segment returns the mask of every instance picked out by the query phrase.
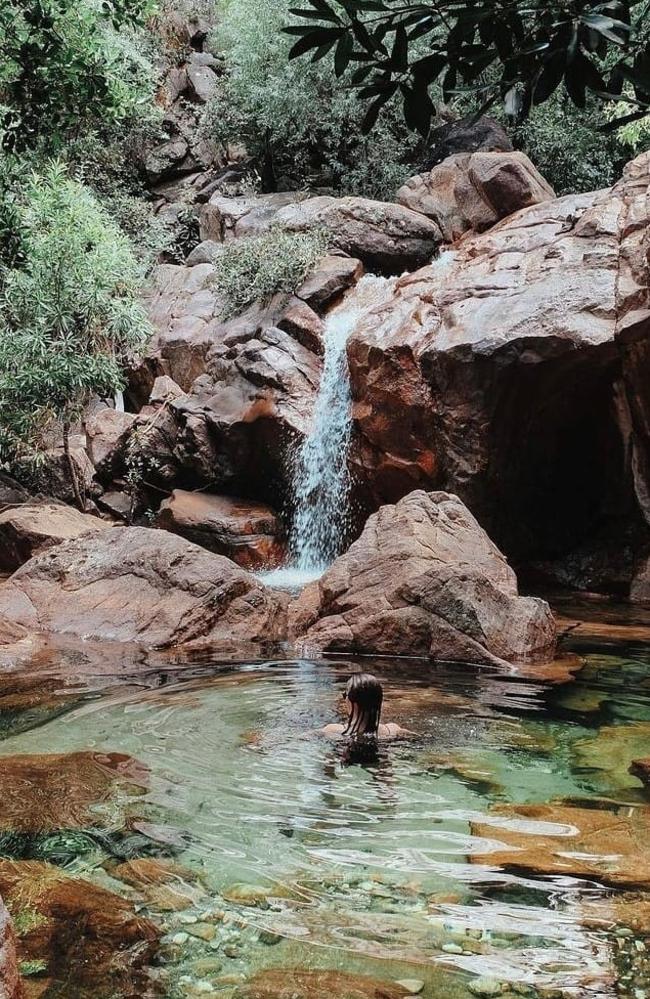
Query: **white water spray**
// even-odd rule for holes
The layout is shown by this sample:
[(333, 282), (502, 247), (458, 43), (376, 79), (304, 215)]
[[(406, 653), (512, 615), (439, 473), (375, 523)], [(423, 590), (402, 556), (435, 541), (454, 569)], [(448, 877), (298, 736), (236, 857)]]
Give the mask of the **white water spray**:
[(352, 428), (350, 383), (346, 350), (347, 341), (360, 321), (370, 310), (388, 299), (392, 293), (395, 280), (369, 275), (364, 277), (327, 316), (324, 337), (325, 356), (322, 376), (314, 412), (312, 433), (305, 441), (298, 455), (294, 476), (294, 520), (290, 544), (293, 565), (298, 572), (315, 576), (321, 573), (341, 551), (349, 526), (349, 488), (348, 454)]

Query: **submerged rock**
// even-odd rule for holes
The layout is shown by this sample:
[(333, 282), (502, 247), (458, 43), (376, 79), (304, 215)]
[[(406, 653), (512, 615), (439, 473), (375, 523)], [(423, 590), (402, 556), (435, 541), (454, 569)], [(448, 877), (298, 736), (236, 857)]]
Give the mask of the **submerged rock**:
[(187, 868), (172, 861), (156, 858), (137, 858), (110, 869), (111, 875), (138, 890), (152, 908), (162, 911), (181, 912), (199, 903), (206, 898), (206, 891), (197, 883), (198, 879), (196, 874)]
[(52, 865), (30, 861), (0, 861), (0, 887), (19, 934), (18, 952), (20, 959), (45, 962), (48, 977), (65, 981), (71, 990), (81, 987), (94, 988), (93, 995), (100, 999), (141, 995), (144, 982), (143, 970), (152, 959), (157, 949), (159, 932), (152, 922), (137, 915), (130, 904), (115, 894), (84, 880), (69, 877)]
[(170, 498), (163, 502), (155, 521), (157, 527), (170, 531), (213, 552), (227, 557), (248, 570), (277, 567), (284, 560), (286, 549), (283, 540), (283, 529), (278, 515), (266, 505), (246, 500), (200, 492), (175, 490)]
[(306, 647), (325, 651), (427, 656), (442, 660), (482, 663), (552, 658), (556, 640), (555, 625), (548, 605), (539, 599), (519, 597), (515, 575), (505, 559), (461, 501), (450, 494), (415, 491), (394, 506), (386, 506), (369, 519), (359, 540), (315, 583), (308, 587), (290, 608), (291, 629)]
[(472, 835), (491, 842), (490, 852), (470, 855), (471, 862), (514, 870), (520, 870), (543, 874), (585, 877), (616, 887), (650, 887), (650, 807), (611, 809), (583, 808), (560, 804), (531, 804), (527, 805), (501, 805), (490, 808), (486, 821), (471, 823)]
[(335, 996), (339, 999), (402, 999), (411, 993), (403, 986), (394, 982), (338, 971), (311, 971), (295, 969), (271, 969), (257, 973), (249, 982), (237, 988), (236, 999), (331, 999)]
[[(126, 754), (89, 751), (58, 754), (4, 756), (0, 758), (0, 830), (21, 833), (40, 834), (62, 830), (85, 829), (103, 825), (101, 806), (108, 806), (119, 792), (142, 793), (148, 782), (148, 773), (146, 767)], [(111, 822), (116, 819), (112, 809)]]
[(90, 532), (108, 529), (111, 525), (95, 517), (63, 504), (50, 502), (36, 503), (26, 502), (18, 506), (0, 512), (0, 571), (13, 571), (26, 562), (33, 556), (64, 541), (79, 537)]
[(0, 587), (0, 615), (37, 631), (64, 633), (124, 642), (138, 642), (148, 646), (167, 647), (196, 642), (271, 642), (285, 635), (284, 600), (226, 558), (211, 553), (168, 532), (144, 528), (115, 528), (65, 543), (30, 560)]

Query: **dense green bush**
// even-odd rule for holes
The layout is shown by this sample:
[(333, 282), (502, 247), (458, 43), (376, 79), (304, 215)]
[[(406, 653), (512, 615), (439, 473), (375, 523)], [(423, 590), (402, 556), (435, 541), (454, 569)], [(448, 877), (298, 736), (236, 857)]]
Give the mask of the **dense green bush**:
[(151, 8), (150, 0), (133, 0), (127, 3), (89, 0), (3, 0), (0, 10), (0, 148), (15, 152), (42, 147), (63, 146), (70, 135), (82, 134), (89, 126), (120, 121), (135, 114), (139, 107), (152, 99), (149, 66), (129, 34), (129, 29), (142, 22)]
[(361, 136), (363, 108), (349, 84), (335, 77), (330, 59), (316, 66), (304, 61), (288, 62), (291, 38), (280, 31), (288, 19), (289, 0), (218, 0), (219, 21), (212, 45), (225, 56), (228, 73), (206, 111), (203, 124), (206, 134), (222, 143), (242, 142), (256, 159), (265, 190), (319, 185), (344, 193), (356, 193), (388, 199), (411, 172), (419, 142), (405, 125), (399, 107), (389, 108), (371, 137)]
[(150, 329), (137, 297), (142, 273), (128, 240), (89, 190), (70, 180), (61, 164), (51, 165), (43, 176), (31, 175), (19, 205), (22, 258), (18, 266), (3, 267), (0, 301), (0, 462), (22, 462), (35, 458), (49, 430), (67, 430), (93, 394), (110, 396), (123, 386), (123, 364), (145, 341)]
[(275, 294), (293, 292), (303, 281), (326, 250), (327, 242), (325, 235), (319, 232), (293, 234), (277, 229), (273, 229), (266, 233), (229, 242), (215, 257), (215, 284), (223, 300), (223, 317), (228, 318), (242, 311), (257, 300), (267, 301)]

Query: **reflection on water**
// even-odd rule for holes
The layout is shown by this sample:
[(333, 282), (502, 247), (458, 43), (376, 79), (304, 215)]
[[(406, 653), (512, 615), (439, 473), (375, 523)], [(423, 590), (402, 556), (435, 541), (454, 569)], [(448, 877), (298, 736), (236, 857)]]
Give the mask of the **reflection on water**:
[[(474, 976), (511, 984), (521, 996), (559, 988), (566, 996), (646, 995), (636, 964), (625, 949), (632, 931), (617, 936), (611, 919), (587, 920), (584, 912), (610, 912), (616, 893), (588, 879), (500, 868), (490, 863), (490, 854), (500, 848), (499, 831), (506, 825), (531, 838), (572, 832), (571, 828), (486, 814), (492, 804), (560, 801), (646, 807), (641, 783), (627, 774), (631, 754), (639, 756), (647, 730), (650, 756), (650, 678), (646, 647), (637, 647), (624, 659), (590, 648), (586, 666), (574, 683), (553, 687), (475, 669), (363, 660), (385, 683), (385, 717), (419, 733), (415, 739), (387, 744), (366, 759), (351, 760), (343, 748), (314, 733), (337, 715), (343, 686), (354, 664), (347, 662), (270, 662), (245, 665), (230, 674), (167, 682), (153, 690), (119, 691), (73, 708), (26, 733), (17, 730), (0, 744), (0, 755), (95, 750), (130, 754), (150, 768), (151, 776), (136, 829), (174, 844), (174, 860), (194, 873), (207, 893), (196, 909), (160, 914), (169, 944), (167, 960), (180, 981), (211, 954), (224, 959), (227, 971), (247, 976), (263, 967), (319, 967), (360, 970), (384, 979), (420, 978), (430, 998), (466, 997)], [(233, 917), (208, 941), (184, 932), (215, 904)], [(86, 870), (78, 859), (72, 869), (105, 884), (110, 866), (100, 858)], [(615, 985), (617, 973), (632, 976)]]

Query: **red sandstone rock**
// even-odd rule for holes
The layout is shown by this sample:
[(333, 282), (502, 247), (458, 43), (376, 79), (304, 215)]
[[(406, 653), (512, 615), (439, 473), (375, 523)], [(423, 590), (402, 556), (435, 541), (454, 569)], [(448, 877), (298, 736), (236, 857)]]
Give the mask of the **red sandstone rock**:
[(354, 258), (340, 255), (327, 254), (317, 265), (314, 271), (306, 280), (297, 291), (297, 295), (314, 309), (321, 310), (327, 307), (360, 279), (363, 274), (363, 266), (360, 261)]
[(393, 299), (368, 315), (356, 329), (348, 345), (357, 435), (351, 457), (356, 479), (376, 504), (394, 499), (415, 487), (444, 487), (459, 494), (502, 548), (519, 560), (566, 557), (565, 582), (581, 583), (592, 551), (603, 550), (602, 567), (588, 578), (592, 587), (622, 581), (621, 551), (638, 549), (648, 533), (643, 521), (650, 522), (650, 410), (646, 376), (650, 359), (650, 309), (646, 235), (649, 220), (647, 191), (650, 180), (650, 154), (629, 164), (621, 181), (609, 191), (567, 197), (526, 208), (480, 235), (466, 236), (451, 255), (397, 281)]
[(454, 154), (427, 173), (412, 177), (397, 193), (397, 202), (432, 219), (438, 224), (446, 242), (452, 243), (467, 231), (482, 232), (521, 209), (554, 199), (555, 193), (526, 155), (520, 152), (481, 152)]
[(170, 498), (164, 501), (156, 518), (155, 526), (173, 532), (202, 547), (231, 559), (239, 565), (251, 571), (266, 568), (275, 568), (283, 562), (286, 552), (282, 538), (283, 532), (281, 523), (275, 512), (265, 505), (245, 500), (199, 492), (175, 490)]
[(368, 521), (360, 539), (290, 607), (290, 627), (306, 647), (332, 652), (428, 656), (441, 660), (487, 663), (552, 658), (557, 637), (549, 606), (541, 600), (518, 597), (516, 577), (504, 558), (462, 503), (453, 495), (415, 491), (394, 506), (383, 507)]
[(115, 528), (67, 542), (30, 560), (0, 587), (0, 615), (36, 631), (61, 633), (161, 647), (176, 646), (198, 641), (232, 643), (278, 640), (284, 636), (283, 600), (229, 560), (211, 553), (168, 532), (144, 528)]
[(76, 509), (62, 504), (33, 502), (20, 505), (0, 512), (0, 571), (13, 571), (26, 562), (33, 556), (64, 541), (81, 536), (90, 532), (108, 529), (111, 525), (93, 516), (82, 513)]

